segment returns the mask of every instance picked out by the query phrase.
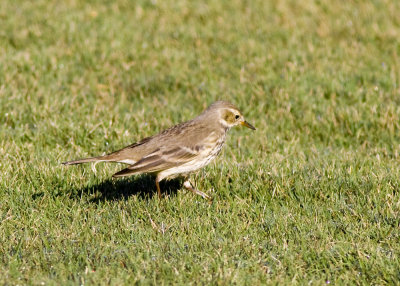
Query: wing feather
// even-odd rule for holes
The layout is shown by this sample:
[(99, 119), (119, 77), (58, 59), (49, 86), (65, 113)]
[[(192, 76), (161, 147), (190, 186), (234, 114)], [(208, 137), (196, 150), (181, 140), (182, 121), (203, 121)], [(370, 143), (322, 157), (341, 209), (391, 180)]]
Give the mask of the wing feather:
[(113, 175), (113, 177), (118, 177), (141, 173), (145, 172), (149, 173), (153, 173), (157, 172), (184, 164), (190, 161), (199, 154), (201, 148), (195, 146), (192, 148), (188, 147), (172, 146), (169, 148), (163, 148), (157, 149), (151, 153), (141, 159), (134, 164), (123, 170)]

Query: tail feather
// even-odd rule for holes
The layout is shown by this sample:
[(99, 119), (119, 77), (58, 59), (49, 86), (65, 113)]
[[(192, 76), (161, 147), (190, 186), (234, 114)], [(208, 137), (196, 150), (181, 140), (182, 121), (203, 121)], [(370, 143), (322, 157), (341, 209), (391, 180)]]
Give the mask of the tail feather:
[(80, 159), (71, 161), (64, 162), (61, 164), (66, 165), (72, 165), (91, 162), (97, 162), (106, 161), (108, 160), (104, 160), (103, 156), (98, 156), (100, 157), (93, 157)]

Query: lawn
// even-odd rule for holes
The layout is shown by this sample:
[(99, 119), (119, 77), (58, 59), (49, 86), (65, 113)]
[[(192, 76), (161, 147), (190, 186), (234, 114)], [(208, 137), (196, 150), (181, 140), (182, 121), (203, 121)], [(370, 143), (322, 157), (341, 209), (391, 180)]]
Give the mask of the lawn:
[[(321, 285), (330, 284), (380, 285), (400, 284), (400, 1), (381, 0), (369, 1), (295, 1), (291, 0), (261, 1), (127, 1), (46, 1), (2, 0), (0, 6), (0, 284), (63, 285), (182, 284), (246, 285), (275, 284)], [(197, 115), (217, 99), (229, 100), (239, 107), (257, 131), (241, 128), (231, 130), (223, 152), (213, 163), (192, 176), (198, 188), (215, 198), (211, 204), (183, 189), (179, 180), (162, 184), (164, 198), (159, 202), (152, 177), (144, 175), (112, 180), (112, 174), (123, 168), (123, 164), (64, 166), (60, 162), (111, 152)]]

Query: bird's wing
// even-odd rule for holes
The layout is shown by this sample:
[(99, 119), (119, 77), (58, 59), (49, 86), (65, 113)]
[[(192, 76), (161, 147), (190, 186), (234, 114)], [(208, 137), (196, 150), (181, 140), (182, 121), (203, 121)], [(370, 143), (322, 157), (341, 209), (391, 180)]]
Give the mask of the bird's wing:
[(142, 158), (134, 164), (123, 170), (113, 175), (113, 177), (118, 177), (130, 175), (140, 173), (146, 172), (151, 173), (157, 172), (168, 169), (174, 167), (182, 165), (190, 161), (195, 157), (198, 156), (201, 150), (200, 146), (195, 146), (191, 147), (181, 146), (172, 146), (168, 148), (161, 148), (157, 149), (151, 153)]

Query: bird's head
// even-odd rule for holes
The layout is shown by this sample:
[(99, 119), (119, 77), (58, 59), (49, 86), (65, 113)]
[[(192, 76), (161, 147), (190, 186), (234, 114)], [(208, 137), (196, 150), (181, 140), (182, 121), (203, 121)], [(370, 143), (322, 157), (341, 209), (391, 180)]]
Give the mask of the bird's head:
[(234, 126), (238, 125), (242, 125), (251, 129), (255, 130), (255, 127), (253, 126), (245, 120), (243, 115), (242, 114), (239, 109), (232, 104), (228, 102), (224, 101), (218, 101), (214, 103), (205, 111), (212, 112), (214, 112), (218, 114), (219, 119), (219, 123), (226, 128), (229, 129)]

